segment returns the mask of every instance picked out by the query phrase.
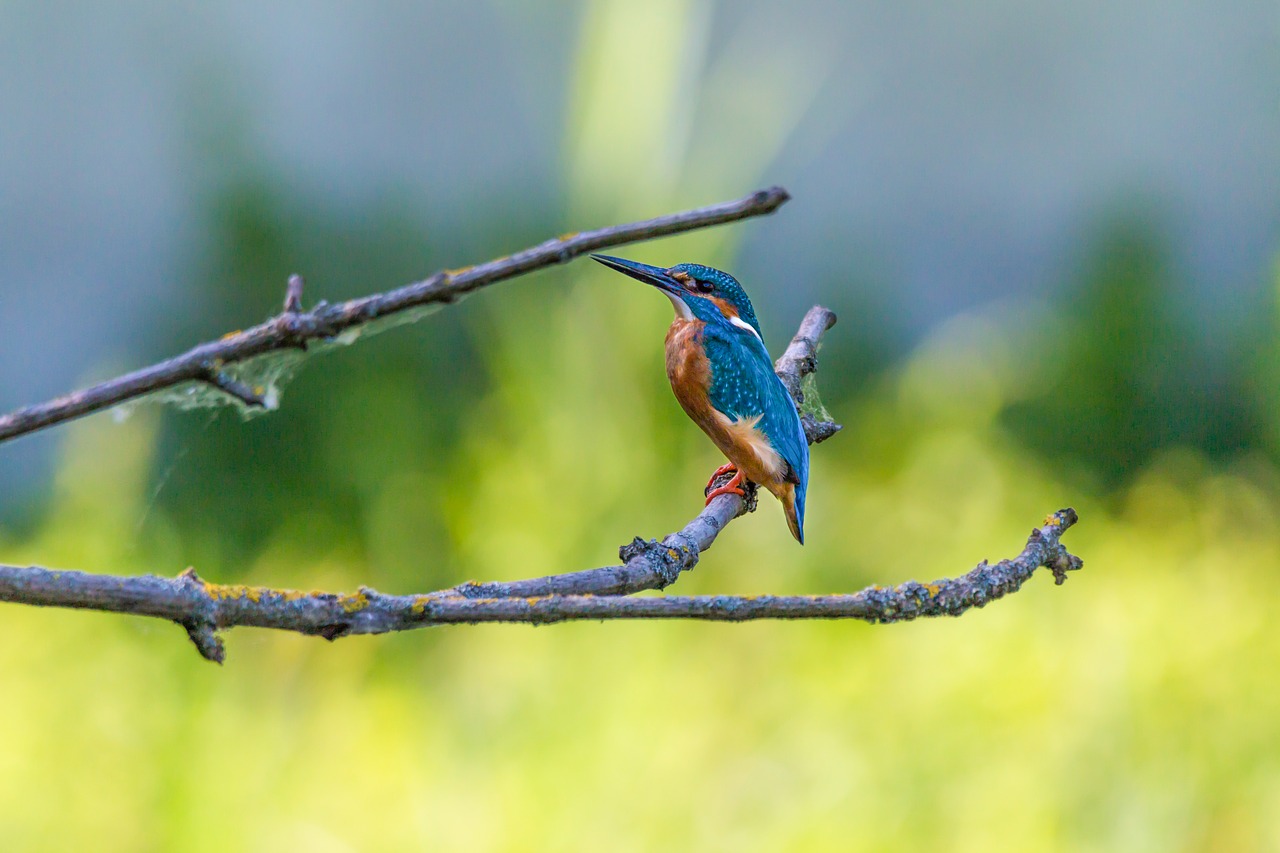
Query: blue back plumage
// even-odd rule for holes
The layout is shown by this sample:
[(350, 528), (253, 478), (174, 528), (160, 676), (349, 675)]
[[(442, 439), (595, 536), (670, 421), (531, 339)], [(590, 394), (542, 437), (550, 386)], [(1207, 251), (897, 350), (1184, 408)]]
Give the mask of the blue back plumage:
[[(797, 518), (802, 532), (809, 466), (808, 444), (794, 404), (784, 385), (774, 372), (771, 358), (759, 337), (729, 321), (715, 304), (706, 299), (690, 295), (683, 299), (696, 317), (704, 322), (703, 345), (711, 367), (710, 401), (713, 407), (734, 420), (759, 417), (758, 427), (791, 469), (796, 486), (795, 494)], [(745, 294), (746, 313), (739, 308), (741, 318), (759, 331)]]
[[(808, 445), (795, 405), (773, 368), (754, 309), (742, 286), (730, 274), (701, 264), (685, 263), (663, 268), (611, 256), (593, 255), (596, 260), (619, 272), (660, 289), (675, 304), (677, 316), (667, 340), (668, 372), (677, 397), (686, 411), (716, 443), (738, 469), (738, 476), (748, 472), (783, 501), (791, 531), (803, 545), (803, 525), (809, 469)], [(757, 460), (741, 454), (761, 455), (763, 441), (778, 455)], [(713, 413), (717, 412), (739, 426), (724, 425)], [(689, 347), (700, 349), (706, 366), (697, 352)], [(702, 321), (690, 328), (689, 320)]]

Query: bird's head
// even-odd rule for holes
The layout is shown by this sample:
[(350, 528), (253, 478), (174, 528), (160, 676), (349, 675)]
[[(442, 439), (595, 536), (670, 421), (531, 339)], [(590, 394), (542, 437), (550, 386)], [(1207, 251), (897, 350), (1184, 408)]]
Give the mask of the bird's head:
[(678, 315), (688, 319), (696, 318), (706, 322), (719, 319), (753, 332), (757, 338), (762, 337), (759, 324), (747, 294), (734, 277), (718, 269), (694, 263), (682, 263), (666, 269), (615, 257), (593, 254), (592, 258), (610, 268), (656, 287), (669, 297)]

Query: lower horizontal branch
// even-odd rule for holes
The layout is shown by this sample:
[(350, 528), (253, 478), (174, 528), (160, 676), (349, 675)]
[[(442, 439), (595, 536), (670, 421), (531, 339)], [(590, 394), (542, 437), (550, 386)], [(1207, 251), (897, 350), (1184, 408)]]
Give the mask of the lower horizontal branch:
[(347, 595), (206, 583), (189, 570), (175, 579), (152, 576), (119, 577), (0, 565), (0, 600), (145, 615), (174, 621), (186, 627), (203, 655), (219, 661), (223, 652), (215, 631), (240, 625), (285, 630), (332, 639), (353, 634), (377, 634), (444, 624), (498, 622), (542, 624), (574, 620), (675, 618), (732, 621), (763, 619), (858, 619), (881, 624), (931, 616), (956, 615), (1016, 591), (1041, 567), (1049, 568), (1059, 584), (1083, 563), (1062, 545), (1059, 537), (1077, 521), (1075, 510), (1065, 509), (1049, 516), (1041, 527), (1034, 529), (1018, 557), (993, 564), (983, 563), (961, 577), (928, 583), (907, 582), (891, 588), (875, 586), (853, 594), (802, 596), (745, 596), (635, 597), (623, 595), (545, 595), (527, 598), (515, 597), (469, 598), (462, 594), (387, 595), (366, 587)]

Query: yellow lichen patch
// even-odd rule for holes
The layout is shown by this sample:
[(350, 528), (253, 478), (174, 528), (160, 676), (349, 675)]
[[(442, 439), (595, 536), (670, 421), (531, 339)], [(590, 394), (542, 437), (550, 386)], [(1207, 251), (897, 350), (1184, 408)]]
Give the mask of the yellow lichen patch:
[(581, 233), (575, 231), (573, 232), (567, 232), (560, 235), (558, 239), (563, 242), (566, 242), (575, 238)]
[(245, 599), (255, 603), (260, 602), (264, 595), (273, 593), (275, 591), (262, 587), (233, 584), (219, 584), (207, 582), (203, 582), (205, 592), (212, 600), (222, 600)]
[(345, 594), (339, 597), (338, 602), (346, 613), (353, 613), (364, 609), (368, 606), (369, 602), (368, 596), (362, 591), (358, 591), (357, 593)]
[(931, 596), (935, 596), (939, 593), (940, 589), (940, 585), (935, 583), (926, 583), (922, 585), (929, 593)]
[(454, 269), (447, 269), (444, 271), (446, 276), (452, 277), (464, 274), (474, 269), (474, 264)]
[(424, 595), (420, 595), (415, 598), (410, 610), (414, 615), (419, 616), (424, 615), (431, 602), (431, 597)]
[(1044, 521), (1044, 526), (1057, 527), (1060, 525), (1060, 521), (1056, 514), (1049, 514)]
[(226, 340), (233, 338), (241, 334), (243, 330), (233, 330), (223, 335), (221, 339)]

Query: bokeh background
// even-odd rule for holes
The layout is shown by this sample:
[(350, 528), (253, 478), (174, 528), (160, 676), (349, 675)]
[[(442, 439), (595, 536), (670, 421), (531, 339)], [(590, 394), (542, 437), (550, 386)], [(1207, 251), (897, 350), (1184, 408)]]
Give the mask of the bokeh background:
[[(795, 199), (774, 216), (622, 250), (654, 264), (696, 260), (733, 270), (750, 290), (775, 353), (817, 300), (840, 314), (823, 352), (819, 387), (844, 433), (815, 451), (807, 546), (796, 547), (772, 501), (727, 532), (678, 592), (821, 592), (947, 576), (1014, 553), (1045, 513), (1072, 504), (1083, 520), (1066, 541), (1087, 567), (1062, 589), (1040, 576), (1015, 597), (958, 619), (882, 627), (854, 624), (599, 624), (457, 628), (334, 643), (238, 629), (223, 669), (202, 662), (175, 626), (143, 620), (6, 606), (0, 612), (0, 830), (5, 850), (797, 849), (1280, 850), (1280, 605), (1280, 359), (1275, 262), (1280, 245), (1280, 14), (1270, 2), (888, 3), (603, 2), (95, 4), (18, 2), (0, 7), (0, 410), (34, 402), (262, 320), (277, 310), (289, 272), (308, 277), (307, 302), (366, 294), (521, 248), (561, 232), (641, 218), (784, 184)], [(148, 403), (0, 445), (0, 561), (123, 573), (197, 570), (211, 580), (403, 592), (607, 564), (633, 535), (660, 536), (692, 517), (717, 454), (674, 404), (662, 370), (661, 342), (670, 307), (645, 288), (583, 261), (490, 288), (445, 311), (294, 364), (258, 366), (283, 391), (280, 411), (247, 421), (234, 408)]]

